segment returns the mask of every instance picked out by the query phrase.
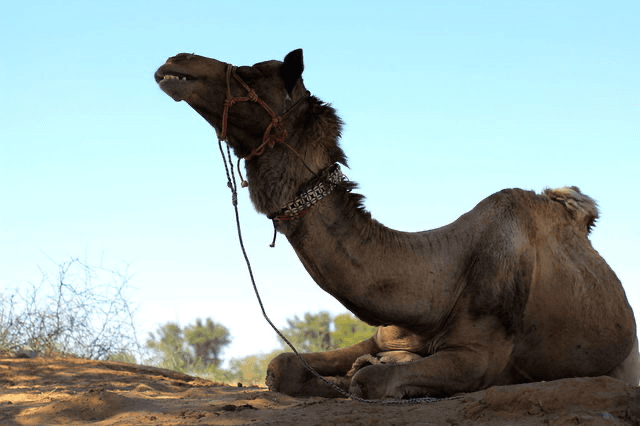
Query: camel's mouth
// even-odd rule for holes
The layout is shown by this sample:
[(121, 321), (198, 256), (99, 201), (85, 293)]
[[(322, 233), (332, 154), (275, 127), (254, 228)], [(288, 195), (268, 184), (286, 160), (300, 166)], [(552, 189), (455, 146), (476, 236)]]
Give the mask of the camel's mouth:
[(162, 79), (162, 81), (167, 80), (179, 80), (186, 81), (187, 79), (187, 77), (186, 76), (168, 75), (164, 75)]
[(175, 82), (178, 81), (191, 81), (196, 80), (196, 78), (187, 74), (172, 72), (168, 73), (160, 72), (155, 72), (155, 78), (156, 82), (161, 85), (169, 81)]
[(198, 79), (188, 74), (179, 73), (172, 71), (168, 71), (158, 70), (154, 76), (157, 83), (163, 91), (172, 97), (176, 101), (184, 100), (188, 97), (189, 85)]

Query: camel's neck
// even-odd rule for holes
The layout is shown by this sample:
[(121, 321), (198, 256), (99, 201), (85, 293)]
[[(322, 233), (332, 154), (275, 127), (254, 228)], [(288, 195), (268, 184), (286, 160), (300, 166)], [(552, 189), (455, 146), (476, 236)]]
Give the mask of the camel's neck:
[[(456, 238), (457, 233), (450, 224), (446, 229), (416, 233), (399, 232), (387, 228), (371, 218), (360, 205), (362, 197), (339, 185), (331, 194), (316, 204), (302, 218), (278, 223), (278, 230), (285, 234), (305, 267), (317, 284), (332, 295), (363, 320), (375, 325), (393, 324), (427, 328), (440, 326), (434, 322), (446, 317), (460, 290), (461, 274), (465, 269)], [(284, 148), (270, 151), (246, 164), (252, 200), (258, 211), (268, 215), (279, 211), (282, 206), (292, 200), (297, 191), (312, 175), (297, 157)], [(310, 106), (311, 126), (288, 140), (312, 170), (318, 172), (334, 162), (345, 162), (344, 154), (337, 144), (340, 121), (329, 106), (319, 104)]]
[(436, 319), (446, 317), (461, 283), (461, 272), (466, 269), (456, 246), (458, 242), (446, 237), (443, 230), (414, 233), (401, 232), (389, 229), (374, 220), (358, 206), (358, 196), (337, 188), (335, 192), (310, 210), (304, 217), (282, 227), (287, 238), (307, 270), (318, 285), (338, 299), (343, 304), (362, 319), (374, 325), (395, 324), (412, 328), (416, 325), (426, 328), (434, 327)]

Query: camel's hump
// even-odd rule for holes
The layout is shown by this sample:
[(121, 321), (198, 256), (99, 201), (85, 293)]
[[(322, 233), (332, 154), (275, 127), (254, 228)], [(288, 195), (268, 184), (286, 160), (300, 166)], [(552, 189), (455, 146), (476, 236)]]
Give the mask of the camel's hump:
[(596, 201), (590, 197), (582, 193), (578, 187), (574, 186), (552, 189), (546, 188), (542, 194), (554, 201), (562, 203), (571, 214), (574, 219), (580, 224), (585, 226), (587, 233), (590, 232), (599, 216), (599, 211)]

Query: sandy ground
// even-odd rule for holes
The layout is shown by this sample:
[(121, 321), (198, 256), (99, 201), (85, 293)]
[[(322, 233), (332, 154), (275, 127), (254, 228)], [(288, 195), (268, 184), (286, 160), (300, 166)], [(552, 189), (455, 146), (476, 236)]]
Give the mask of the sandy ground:
[(484, 391), (463, 395), (460, 399), (424, 404), (384, 405), (362, 403), (343, 399), (293, 398), (258, 387), (227, 386), (167, 370), (115, 362), (94, 361), (69, 358), (45, 358), (23, 359), (0, 354), (0, 425), (26, 425), (81, 424), (114, 425), (148, 424), (157, 425), (207, 424), (216, 425), (248, 424), (301, 425), (407, 425), (412, 424), (461, 425), (489, 424), (494, 425), (511, 425), (640, 424), (640, 389), (609, 378), (569, 379), (552, 382), (490, 388)]

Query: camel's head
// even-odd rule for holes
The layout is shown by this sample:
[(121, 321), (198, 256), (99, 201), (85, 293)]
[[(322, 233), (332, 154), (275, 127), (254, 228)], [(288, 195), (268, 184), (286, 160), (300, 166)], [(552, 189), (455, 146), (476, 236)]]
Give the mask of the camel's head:
[[(265, 137), (281, 138), (287, 129), (286, 117), (282, 117), (300, 100), (309, 95), (302, 82), (303, 61), (302, 50), (298, 49), (289, 53), (282, 62), (274, 60), (258, 63), (252, 66), (231, 67), (231, 65), (217, 60), (196, 55), (182, 53), (168, 59), (166, 63), (155, 72), (155, 79), (161, 89), (176, 101), (185, 101), (212, 125), (220, 137), (226, 140), (239, 157), (247, 157), (263, 144)], [(224, 105), (229, 105), (226, 115)], [(255, 96), (246, 89), (255, 92)]]

